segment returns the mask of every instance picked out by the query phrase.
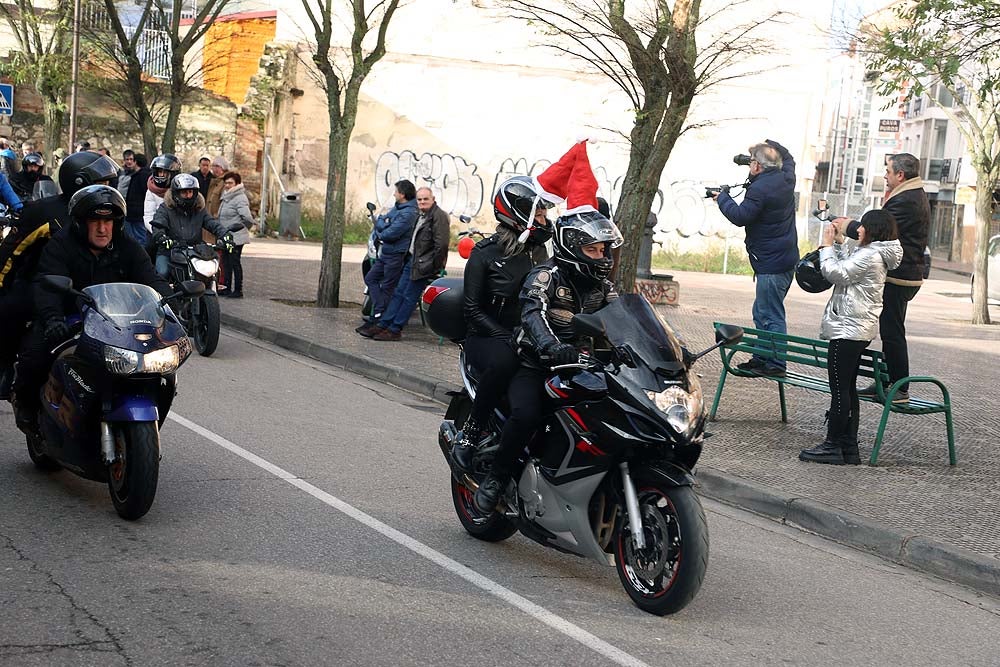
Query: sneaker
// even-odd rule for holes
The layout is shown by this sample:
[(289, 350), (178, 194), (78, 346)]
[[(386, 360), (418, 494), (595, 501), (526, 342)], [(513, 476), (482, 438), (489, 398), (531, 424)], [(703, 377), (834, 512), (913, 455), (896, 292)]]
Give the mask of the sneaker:
[(904, 391), (897, 391), (892, 401), (893, 404), (905, 404), (909, 402), (910, 398), (908, 392)]
[(377, 330), (371, 338), (377, 341), (401, 341), (401, 332), (395, 332), (389, 329), (378, 328)]
[(767, 366), (765, 362), (753, 356), (749, 361), (744, 362), (737, 365), (736, 368), (741, 371), (749, 373), (757, 373)]
[(473, 498), (476, 508), (481, 514), (488, 515), (495, 510), (504, 485), (503, 481), (491, 472), (479, 486)]
[(762, 368), (757, 370), (756, 373), (762, 376), (783, 378), (786, 377), (786, 369), (778, 366), (770, 365), (766, 365)]
[(877, 395), (875, 383), (872, 383), (867, 386), (856, 391), (860, 397), (874, 397)]

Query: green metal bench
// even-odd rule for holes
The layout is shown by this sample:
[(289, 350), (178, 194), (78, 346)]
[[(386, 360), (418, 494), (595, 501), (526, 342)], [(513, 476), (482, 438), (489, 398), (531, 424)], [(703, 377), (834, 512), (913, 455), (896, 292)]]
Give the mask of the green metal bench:
[[(748, 353), (765, 359), (782, 359), (786, 363), (826, 370), (829, 350), (829, 341), (801, 337), (744, 327), (744, 336), (740, 342), (720, 348), (723, 366), (709, 418), (714, 421), (728, 375), (770, 380), (778, 383), (782, 421), (787, 422), (785, 385), (831, 394), (827, 377), (787, 370), (784, 377), (765, 376), (739, 370), (733, 362), (733, 356), (738, 353)], [(883, 405), (883, 410), (869, 464), (875, 466), (890, 413), (917, 415), (945, 413), (950, 465), (957, 465), (950, 397), (947, 389), (940, 380), (927, 376), (912, 376), (897, 381), (886, 389), (889, 377), (885, 360), (881, 352), (869, 349), (862, 352), (859, 377), (871, 378), (877, 391), (875, 396), (859, 396), (860, 400)], [(912, 397), (905, 403), (892, 403), (900, 387), (906, 384), (934, 384), (941, 390), (941, 402)]]

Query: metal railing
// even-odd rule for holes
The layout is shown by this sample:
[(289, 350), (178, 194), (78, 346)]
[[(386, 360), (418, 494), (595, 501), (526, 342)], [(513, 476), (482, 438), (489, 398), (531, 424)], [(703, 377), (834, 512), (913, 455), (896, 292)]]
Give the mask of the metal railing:
[[(169, 80), (171, 76), (171, 42), (166, 23), (170, 18), (155, 12), (149, 16), (147, 26), (143, 30), (136, 44), (136, 54), (146, 74), (157, 79)], [(112, 32), (112, 22), (104, 7), (94, 2), (86, 2), (81, 8), (81, 26), (92, 32)], [(193, 1), (189, 3), (190, 10), (182, 10), (181, 18), (191, 18), (197, 7)], [(135, 26), (123, 26), (127, 38), (131, 40), (135, 34)], [(120, 53), (120, 47), (115, 49)]]

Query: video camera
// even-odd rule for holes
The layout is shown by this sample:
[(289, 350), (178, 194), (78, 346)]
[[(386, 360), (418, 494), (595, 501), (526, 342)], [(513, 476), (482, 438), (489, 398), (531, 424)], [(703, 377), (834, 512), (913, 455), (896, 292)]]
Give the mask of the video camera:
[(743, 166), (749, 166), (752, 159), (751, 155), (745, 154), (739, 154), (733, 157), (733, 162), (738, 165)]
[(722, 186), (710, 187), (705, 187), (705, 198), (712, 198), (721, 193), (722, 192), (729, 192), (730, 186), (728, 185), (720, 185)]

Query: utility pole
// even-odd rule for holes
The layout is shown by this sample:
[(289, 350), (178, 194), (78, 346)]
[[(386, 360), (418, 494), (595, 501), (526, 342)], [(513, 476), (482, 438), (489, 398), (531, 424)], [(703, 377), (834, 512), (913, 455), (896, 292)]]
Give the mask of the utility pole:
[(80, 51), (80, 39), (81, 0), (74, 0), (73, 32), (72, 47), (72, 74), (69, 116), (69, 147), (70, 153), (74, 150), (76, 143), (77, 119), (77, 105)]

